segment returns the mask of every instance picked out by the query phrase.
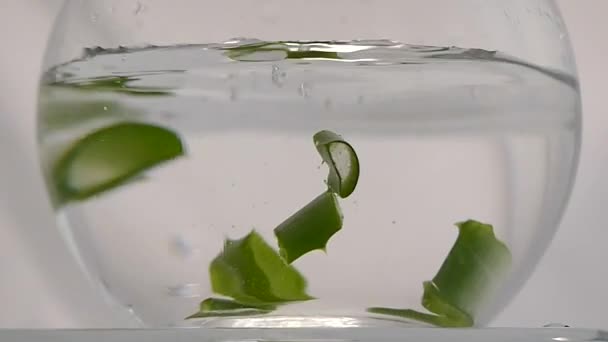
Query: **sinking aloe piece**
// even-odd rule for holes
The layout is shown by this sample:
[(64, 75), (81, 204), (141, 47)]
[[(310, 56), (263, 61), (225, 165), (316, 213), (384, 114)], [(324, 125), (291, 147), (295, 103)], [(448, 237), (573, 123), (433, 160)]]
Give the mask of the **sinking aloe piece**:
[(76, 200), (82, 200), (114, 188), (140, 176), (142, 172), (178, 157), (184, 154), (184, 147), (178, 135), (168, 129), (150, 124), (125, 122), (102, 128), (87, 135), (74, 143), (62, 156), (56, 163), (52, 171), (52, 178), (59, 201), (63, 203)]
[(290, 217), (274, 229), (275, 236), (277, 237), (280, 249), (280, 255), (289, 263), (291, 263), (303, 255), (311, 251), (319, 249), (324, 250), (329, 239), (342, 228), (343, 218), (336, 195), (330, 192), (324, 192), (304, 207)]
[(314, 299), (306, 293), (307, 280), (292, 266), (287, 264), (274, 249), (269, 246), (257, 232), (253, 231), (242, 239), (236, 240), (227, 240), (224, 245), (224, 250), (212, 261), (209, 269), (212, 289), (216, 293), (229, 297), (242, 304), (258, 306), (264, 304), (279, 304), (294, 301), (302, 301)]
[(456, 224), (460, 232), (455, 243), (438, 272), (432, 280), (423, 283), (424, 291), (422, 299), (422, 306), (435, 315), (427, 314), (408, 309), (376, 308), (368, 308), (369, 312), (403, 317), (445, 327), (466, 327), (473, 326), (475, 322), (475, 316), (479, 308), (497, 289), (503, 281), (511, 266), (511, 255), (506, 245), (497, 239), (492, 226), (472, 220)]
[(185, 318), (187, 319), (228, 316), (244, 316), (264, 314), (276, 309), (276, 307), (272, 305), (258, 305), (260, 306), (242, 304), (229, 299), (213, 298), (207, 298), (200, 303), (199, 311)]
[(410, 309), (399, 309), (379, 307), (377, 308), (369, 308), (367, 312), (378, 314), (400, 317), (425, 323), (441, 327), (471, 327), (474, 323), (469, 319), (459, 320), (444, 316), (440, 316), (433, 314), (424, 313)]
[(425, 313), (410, 309), (401, 309), (378, 307), (368, 309), (368, 312), (378, 314), (395, 316), (418, 321), (441, 327), (470, 327), (474, 325), (474, 320), (469, 314), (446, 302), (441, 298), (435, 285), (432, 282), (428, 281), (423, 283), (424, 291), (422, 302), (423, 306), (433, 314)]
[(326, 129), (315, 134), (313, 138), (316, 147), (323, 160), (329, 166), (329, 173), (327, 183), (329, 189), (343, 198), (348, 197), (354, 190), (357, 184), (359, 177), (359, 161), (357, 155), (352, 146), (348, 143), (339, 135)]
[(436, 304), (435, 297), (465, 312), (474, 317), (479, 307), (503, 282), (511, 266), (511, 254), (507, 246), (496, 238), (492, 225), (471, 220), (457, 223), (459, 235), (452, 249), (438, 272), (432, 281), (438, 291), (436, 295), (429, 290), (429, 308)]

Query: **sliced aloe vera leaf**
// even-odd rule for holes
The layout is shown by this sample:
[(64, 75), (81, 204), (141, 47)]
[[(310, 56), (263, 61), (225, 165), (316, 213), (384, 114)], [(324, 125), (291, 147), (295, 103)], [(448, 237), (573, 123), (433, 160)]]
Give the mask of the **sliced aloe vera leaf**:
[(258, 306), (242, 304), (230, 299), (212, 298), (208, 298), (200, 302), (199, 311), (185, 318), (187, 319), (228, 316), (244, 316), (264, 314), (276, 309), (276, 307), (271, 305), (260, 305)]
[(486, 300), (503, 282), (511, 266), (511, 254), (507, 246), (497, 238), (491, 225), (472, 220), (456, 223), (459, 230), (458, 238), (432, 282), (437, 290), (437, 297), (474, 317), (478, 309)]
[(326, 129), (317, 133), (313, 137), (314, 143), (324, 162), (328, 165), (329, 171), (327, 182), (329, 189), (343, 198), (348, 197), (354, 190), (357, 184), (359, 177), (359, 161), (356, 153), (352, 146), (348, 143), (339, 135)]
[(78, 140), (70, 147), (56, 163), (52, 173), (52, 178), (61, 202), (67, 202), (75, 200), (83, 200), (114, 188), (138, 176), (144, 171), (180, 156), (184, 154), (184, 147), (180, 138), (177, 134), (165, 128), (144, 123), (124, 122), (99, 129)]
[(260, 61), (276, 61), (286, 59), (323, 59), (338, 60), (342, 59), (337, 52), (321, 50), (313, 44), (309, 44), (305, 45), (301, 44), (294, 45), (289, 42), (262, 42), (258, 43), (235, 47), (227, 48), (226, 56), (231, 59), (239, 61), (253, 62)]
[(341, 59), (337, 52), (330, 51), (308, 50), (291, 50), (287, 52), (287, 59)]
[(343, 218), (336, 195), (330, 192), (324, 192), (304, 207), (287, 219), (274, 229), (275, 236), (277, 237), (280, 249), (280, 255), (289, 263), (291, 263), (303, 255), (311, 251), (320, 249), (325, 250), (328, 240), (337, 232), (342, 228)]
[(386, 315), (398, 317), (425, 323), (436, 326), (443, 327), (471, 327), (474, 323), (469, 319), (465, 318), (461, 320), (446, 317), (433, 314), (424, 313), (410, 309), (400, 309), (390, 308), (379, 307), (375, 308), (368, 308), (368, 312), (382, 315)]
[(248, 305), (277, 304), (293, 301), (302, 301), (314, 299), (306, 293), (307, 280), (292, 266), (287, 264), (274, 249), (269, 246), (257, 232), (253, 231), (242, 239), (236, 240), (226, 240), (224, 250), (211, 262), (209, 270), (212, 289), (215, 293), (229, 297), (240, 303)]
[(435, 314), (437, 318), (411, 310), (406, 310), (387, 308), (369, 308), (368, 312), (393, 315), (422, 321), (440, 326), (465, 327), (474, 325), (475, 316), (479, 308), (504, 280), (510, 268), (511, 262), (511, 253), (505, 244), (497, 239), (491, 225), (472, 220), (457, 223), (459, 234), (453, 246), (440, 269), (432, 281), (423, 282), (424, 291), (422, 302), (423, 307)]
[(425, 313), (410, 309), (401, 309), (377, 307), (368, 309), (368, 312), (372, 313), (395, 316), (422, 322), (441, 327), (470, 327), (474, 325), (474, 320), (470, 315), (446, 302), (440, 297), (437, 289), (432, 282), (428, 281), (423, 283), (424, 291), (422, 302), (424, 307), (433, 314)]

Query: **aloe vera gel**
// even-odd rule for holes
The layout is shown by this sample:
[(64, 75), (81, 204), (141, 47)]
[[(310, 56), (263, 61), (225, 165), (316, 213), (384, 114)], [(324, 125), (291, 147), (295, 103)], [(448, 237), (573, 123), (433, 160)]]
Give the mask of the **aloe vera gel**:
[(40, 88), (39, 115), (39, 145), (44, 174), (61, 230), (81, 262), (115, 303), (129, 308), (142, 323), (152, 326), (276, 327), (321, 327), (413, 325), (444, 327), (469, 327), (486, 323), (516, 291), (530, 269), (530, 258), (547, 242), (563, 208), (574, 170), (578, 129), (578, 90), (574, 77), (496, 52), (476, 49), (418, 46), (386, 41), (326, 42), (268, 42), (253, 40), (216, 44), (87, 50), (84, 57), (47, 70)]

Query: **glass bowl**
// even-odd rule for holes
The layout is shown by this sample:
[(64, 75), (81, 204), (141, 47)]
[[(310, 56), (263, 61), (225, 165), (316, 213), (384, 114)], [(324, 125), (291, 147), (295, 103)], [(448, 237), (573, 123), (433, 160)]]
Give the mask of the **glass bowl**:
[(555, 234), (574, 181), (581, 130), (580, 98), (575, 66), (564, 23), (553, 0), (298, 1), (260, 0), (184, 1), (72, 1), (65, 3), (48, 44), (40, 86), (38, 128), (41, 164), (62, 235), (86, 272), (112, 304), (132, 317), (134, 325), (151, 327), (190, 326), (263, 328), (284, 327), (380, 327), (403, 326), (465, 327), (486, 325), (509, 301), (526, 280)]

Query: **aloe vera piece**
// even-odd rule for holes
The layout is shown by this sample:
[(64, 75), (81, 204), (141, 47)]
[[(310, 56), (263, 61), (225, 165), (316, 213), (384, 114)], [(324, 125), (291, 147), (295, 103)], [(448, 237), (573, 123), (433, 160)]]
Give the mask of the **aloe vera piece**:
[[(330, 173), (328, 183), (329, 191), (324, 192), (274, 229), (279, 244), (280, 255), (268, 245), (257, 232), (253, 231), (241, 240), (226, 240), (223, 252), (212, 261), (209, 269), (212, 289), (215, 293), (232, 298), (232, 300), (219, 300), (211, 298), (202, 302), (199, 311), (188, 318), (224, 315), (248, 315), (273, 310), (274, 306), (294, 301), (301, 301), (314, 299), (306, 293), (306, 281), (302, 275), (289, 264), (310, 251), (320, 249), (325, 250), (328, 241), (342, 226), (343, 219), (336, 194), (346, 197), (351, 194), (357, 183), (359, 171), (358, 159), (352, 147), (338, 135), (329, 131), (321, 131), (314, 135), (315, 144), (320, 154), (330, 167)], [(260, 305), (272, 305), (262, 310)]]
[(378, 314), (400, 317), (417, 321), (445, 328), (452, 327), (450, 328), (465, 327), (471, 327), (473, 324), (472, 320), (466, 316), (458, 317), (460, 319), (454, 319), (453, 317), (441, 316), (433, 314), (424, 313), (410, 309), (401, 309), (378, 307), (376, 308), (369, 308), (367, 312)]
[(275, 228), (274, 233), (278, 240), (280, 251), (280, 255), (289, 263), (291, 263), (303, 255), (311, 251), (319, 249), (324, 250), (329, 239), (342, 228), (343, 219), (337, 198), (332, 192), (324, 192), (308, 204)]
[(287, 59), (341, 59), (337, 52), (329, 51), (310, 50), (302, 51), (295, 51), (291, 50), (287, 52)]
[(185, 318), (186, 319), (201, 318), (227, 316), (245, 316), (263, 314), (270, 312), (277, 307), (270, 305), (258, 305), (260, 306), (242, 304), (232, 300), (217, 298), (207, 298), (200, 303), (199, 311)]
[(277, 304), (294, 301), (302, 301), (314, 299), (306, 293), (306, 279), (294, 268), (285, 262), (274, 249), (269, 246), (257, 232), (253, 231), (242, 239), (236, 240), (226, 240), (224, 250), (212, 261), (209, 269), (212, 289), (216, 293), (229, 297), (242, 304), (250, 305), (271, 304)]
[(504, 279), (511, 265), (511, 255), (506, 245), (496, 238), (492, 226), (472, 220), (456, 224), (460, 232), (452, 248), (438, 272), (432, 280), (423, 283), (424, 292), (421, 305), (435, 315), (421, 313), (415, 310), (386, 308), (369, 308), (368, 312), (397, 316), (420, 321), (444, 327), (469, 327), (474, 325), (476, 312), (482, 303), (494, 292)]
[[(338, 60), (342, 59), (336, 51), (326, 51), (320, 50), (311, 45), (305, 46), (307, 49), (301, 49), (302, 45), (294, 46), (290, 46), (288, 42), (262, 42), (260, 43), (247, 45), (236, 47), (227, 48), (226, 56), (231, 59), (239, 61), (246, 61), (250, 62), (271, 60), (274, 61), (284, 59), (321, 59)], [(259, 57), (266, 56), (265, 53), (275, 57), (269, 59)]]
[(114, 188), (138, 176), (144, 171), (180, 156), (184, 155), (184, 147), (181, 140), (177, 134), (165, 128), (144, 123), (124, 122), (99, 129), (85, 136), (69, 147), (56, 163), (52, 171), (52, 178), (59, 201), (63, 203), (76, 200), (83, 200)]
[(356, 153), (352, 146), (348, 143), (339, 135), (331, 131), (324, 130), (317, 133), (313, 136), (314, 143), (323, 160), (329, 166), (329, 173), (327, 183), (329, 189), (343, 198), (348, 197), (354, 190), (357, 184), (359, 177), (359, 161)]

